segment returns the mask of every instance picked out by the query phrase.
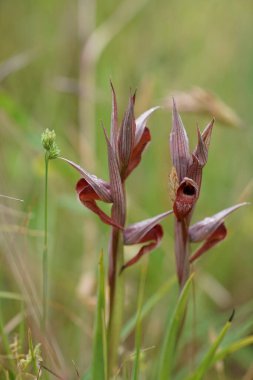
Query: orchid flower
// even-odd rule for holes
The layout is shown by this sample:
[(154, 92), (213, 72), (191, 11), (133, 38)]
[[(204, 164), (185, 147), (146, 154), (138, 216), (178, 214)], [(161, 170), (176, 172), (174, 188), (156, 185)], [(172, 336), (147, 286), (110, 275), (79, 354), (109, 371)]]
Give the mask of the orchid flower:
[[(173, 205), (173, 209), (175, 217), (175, 254), (178, 280), (181, 287), (184, 285), (189, 275), (190, 268), (190, 264), (198, 258), (205, 252), (226, 238), (227, 232), (224, 223), (224, 218), (237, 209), (247, 203), (242, 203), (224, 210), (191, 226), (190, 224), (193, 211), (200, 194), (203, 167), (207, 164), (208, 152), (214, 123), (214, 119), (208, 124), (202, 133), (197, 127), (198, 140), (196, 148), (190, 154), (188, 137), (182, 121), (178, 113), (174, 99), (173, 101), (172, 129), (170, 135), (170, 148), (171, 158), (173, 165), (171, 172), (169, 181), (170, 189), (170, 195)], [(195, 243), (198, 242), (204, 242), (200, 248), (190, 257), (190, 243)]]
[[(144, 151), (151, 138), (150, 132), (146, 125), (148, 119), (158, 107), (153, 107), (135, 119), (134, 114), (135, 94), (130, 96), (127, 108), (121, 124), (118, 121), (118, 114), (116, 96), (112, 84), (112, 106), (110, 139), (104, 131), (107, 146), (108, 156), (109, 178), (108, 182), (93, 175), (72, 161), (62, 158), (78, 171), (81, 177), (76, 186), (76, 191), (82, 204), (96, 214), (102, 222), (112, 226), (113, 242), (117, 240), (114, 234), (122, 233), (124, 245), (146, 243), (133, 258), (123, 265), (122, 270), (137, 262), (141, 257), (157, 247), (160, 242), (163, 235), (163, 230), (159, 223), (163, 219), (173, 211), (169, 211), (158, 215), (148, 220), (131, 225), (129, 227), (125, 227), (126, 213), (125, 182), (127, 178), (140, 162)], [(109, 268), (109, 282), (112, 283), (115, 276), (116, 244), (111, 243), (109, 250), (110, 261)], [(101, 201), (112, 204), (111, 215), (108, 215), (98, 206), (97, 201)]]

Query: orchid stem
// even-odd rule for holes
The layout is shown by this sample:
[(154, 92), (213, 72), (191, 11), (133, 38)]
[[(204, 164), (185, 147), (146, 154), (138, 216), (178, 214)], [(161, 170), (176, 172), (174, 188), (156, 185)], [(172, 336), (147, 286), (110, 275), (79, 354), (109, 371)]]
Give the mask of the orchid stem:
[(43, 293), (42, 300), (43, 298), (42, 323), (42, 328), (44, 332), (46, 329), (47, 318), (48, 308), (48, 167), (49, 161), (48, 154), (46, 151), (45, 156), (45, 183), (44, 206), (44, 238), (43, 259), (42, 272), (43, 284)]
[(124, 298), (124, 272), (120, 274), (120, 270), (122, 266), (124, 261), (123, 252), (123, 246), (122, 235), (120, 231), (116, 231), (113, 228), (112, 233), (112, 239), (114, 240), (112, 243), (116, 253), (115, 258), (115, 267), (113, 271), (113, 277), (110, 286), (110, 311), (108, 329), (108, 379), (112, 378), (117, 362), (118, 350), (119, 346), (121, 329), (123, 316)]

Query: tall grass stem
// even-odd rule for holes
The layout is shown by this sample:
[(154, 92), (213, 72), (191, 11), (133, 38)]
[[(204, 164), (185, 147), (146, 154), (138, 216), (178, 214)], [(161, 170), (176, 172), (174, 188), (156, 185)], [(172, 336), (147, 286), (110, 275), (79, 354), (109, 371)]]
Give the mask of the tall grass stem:
[(43, 260), (43, 269), (42, 267), (43, 273), (42, 272), (43, 279), (43, 299), (42, 324), (42, 328), (45, 332), (47, 322), (48, 306), (48, 171), (49, 161), (48, 154), (46, 151), (45, 156), (45, 181), (44, 208), (44, 237)]

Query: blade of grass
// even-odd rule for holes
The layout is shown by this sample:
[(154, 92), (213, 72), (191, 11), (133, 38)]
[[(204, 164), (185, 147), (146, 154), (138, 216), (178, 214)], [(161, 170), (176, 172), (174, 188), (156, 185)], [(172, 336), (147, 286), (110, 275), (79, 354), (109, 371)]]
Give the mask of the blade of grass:
[[(141, 310), (140, 318), (141, 322), (151, 311), (156, 305), (164, 296), (168, 294), (171, 289), (176, 283), (176, 276), (174, 276), (171, 278), (158, 289), (155, 294), (151, 296), (143, 306)], [(124, 326), (122, 330), (121, 337), (122, 340), (125, 340), (130, 334), (134, 329), (137, 323), (137, 321), (138, 313), (136, 313)]]
[(218, 336), (205, 355), (196, 369), (190, 376), (185, 378), (185, 380), (201, 380), (213, 363), (213, 360), (215, 356), (216, 352), (227, 333), (231, 326), (232, 321), (234, 314), (234, 310), (231, 316), (222, 329)]
[(144, 266), (142, 267), (141, 274), (140, 282), (138, 299), (137, 318), (136, 328), (135, 335), (135, 356), (134, 365), (132, 373), (132, 380), (137, 380), (139, 379), (140, 357), (141, 348), (142, 326), (142, 320), (141, 316), (144, 294), (146, 278), (147, 275), (148, 261), (146, 261)]
[(23, 296), (17, 293), (14, 293), (6, 291), (0, 291), (0, 298), (3, 299), (13, 300), (22, 301), (24, 300)]
[(217, 352), (213, 359), (212, 365), (216, 363), (218, 361), (223, 360), (228, 356), (241, 349), (248, 346), (253, 344), (253, 335), (244, 338), (232, 343), (228, 346), (220, 349), (218, 353)]
[(94, 379), (107, 380), (107, 349), (106, 338), (105, 315), (105, 283), (104, 264), (104, 260), (103, 253), (101, 253), (99, 263), (98, 283), (97, 298), (97, 302), (95, 322), (93, 345), (93, 351), (91, 371), (91, 378)]
[(177, 303), (174, 311), (170, 320), (169, 320), (160, 358), (160, 363), (158, 373), (158, 380), (167, 380), (171, 379), (171, 373), (174, 362), (174, 356), (177, 339), (185, 314), (190, 291), (193, 278), (194, 275), (192, 274), (187, 281), (183, 289), (182, 290)]

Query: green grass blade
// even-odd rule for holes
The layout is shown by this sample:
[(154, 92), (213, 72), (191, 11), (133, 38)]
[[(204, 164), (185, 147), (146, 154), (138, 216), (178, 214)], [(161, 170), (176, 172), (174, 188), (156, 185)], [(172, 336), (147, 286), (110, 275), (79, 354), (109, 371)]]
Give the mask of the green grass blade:
[(24, 299), (20, 294), (6, 291), (0, 291), (0, 298), (2, 299), (15, 300), (19, 301), (23, 301)]
[(191, 286), (193, 278), (193, 275), (191, 275), (184, 287), (180, 295), (174, 311), (168, 324), (167, 331), (165, 337), (161, 354), (158, 375), (158, 380), (169, 380), (171, 377), (171, 373), (174, 362), (174, 355), (177, 337), (180, 330), (180, 327), (184, 318), (188, 299)]
[(214, 357), (212, 364), (212, 365), (216, 363), (218, 361), (223, 360), (228, 356), (241, 349), (250, 345), (253, 345), (253, 335), (252, 335), (245, 338), (244, 338), (232, 343), (228, 346), (220, 349), (216, 354)]
[(192, 374), (184, 380), (201, 380), (213, 363), (213, 360), (215, 356), (216, 352), (227, 333), (231, 326), (232, 316), (229, 320), (224, 326), (216, 339), (201, 361), (199, 365), (193, 374)]
[[(143, 306), (141, 311), (140, 318), (141, 321), (147, 316), (160, 300), (168, 294), (171, 289), (176, 283), (176, 276), (173, 276), (173, 277), (160, 287), (155, 294), (151, 296)], [(123, 341), (127, 338), (134, 329), (137, 323), (138, 316), (137, 312), (124, 326), (122, 330), (121, 337)]]
[(132, 375), (132, 380), (138, 380), (139, 378), (140, 359), (141, 347), (142, 327), (142, 323), (141, 314), (144, 295), (145, 286), (147, 271), (148, 263), (146, 260), (145, 266), (142, 267), (139, 292), (138, 300), (137, 319), (135, 337), (135, 354), (134, 365)]
[(93, 344), (93, 353), (91, 371), (91, 379), (96, 380), (94, 379), (107, 380), (107, 348), (106, 339), (105, 316), (105, 281), (104, 264), (103, 253), (101, 253), (99, 263), (98, 283), (97, 298), (97, 303), (96, 312), (94, 333)]

